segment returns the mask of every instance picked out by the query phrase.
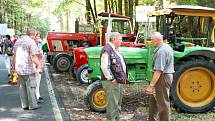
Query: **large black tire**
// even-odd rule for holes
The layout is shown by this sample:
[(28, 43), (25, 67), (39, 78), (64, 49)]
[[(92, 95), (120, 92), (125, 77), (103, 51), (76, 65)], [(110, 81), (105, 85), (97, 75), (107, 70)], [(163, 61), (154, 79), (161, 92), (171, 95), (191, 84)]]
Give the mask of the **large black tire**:
[(54, 57), (53, 62), (53, 67), (56, 71), (61, 72), (66, 72), (70, 69), (69, 68), (73, 61), (73, 57), (67, 54), (66, 54), (62, 53), (64, 54), (59, 54)]
[(172, 82), (171, 89), (171, 98), (177, 111), (184, 112), (196, 113), (205, 112), (209, 110), (214, 107), (215, 103), (215, 65), (213, 61), (209, 61), (202, 58), (197, 59), (191, 58), (191, 60), (184, 61), (177, 64), (175, 66), (176, 71), (174, 75), (174, 81)]
[(106, 111), (107, 102), (104, 90), (102, 86), (102, 85), (101, 81), (97, 81), (93, 83), (88, 86), (86, 96), (86, 101), (87, 105), (91, 110), (96, 112), (100, 112), (102, 113)]
[(89, 84), (88, 75), (88, 64), (85, 64), (81, 66), (81, 67), (77, 69), (76, 74), (77, 79), (80, 83), (85, 84)]

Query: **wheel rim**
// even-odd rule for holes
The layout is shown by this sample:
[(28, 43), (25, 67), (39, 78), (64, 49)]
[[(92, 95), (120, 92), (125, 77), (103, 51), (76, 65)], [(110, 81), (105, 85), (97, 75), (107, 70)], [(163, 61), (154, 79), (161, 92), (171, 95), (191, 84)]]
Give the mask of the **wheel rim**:
[(87, 69), (83, 69), (81, 72), (81, 79), (84, 83), (88, 83), (88, 70)]
[(65, 57), (62, 57), (58, 59), (57, 64), (58, 69), (64, 71), (68, 70), (70, 65), (70, 60), (69, 59)]
[(202, 67), (193, 67), (195, 68), (191, 68), (182, 73), (177, 83), (177, 93), (181, 101), (187, 105), (193, 107), (200, 107), (204, 106), (208, 104), (214, 99), (215, 95), (215, 77), (213, 73), (214, 72), (212, 72), (206, 68)]
[(103, 89), (100, 89), (96, 90), (93, 94), (93, 98), (92, 99), (93, 105), (97, 108), (104, 108), (108, 105), (107, 104), (105, 93)]
[(61, 65), (65, 65), (66, 63), (65, 59), (64, 61), (63, 59), (61, 62)]

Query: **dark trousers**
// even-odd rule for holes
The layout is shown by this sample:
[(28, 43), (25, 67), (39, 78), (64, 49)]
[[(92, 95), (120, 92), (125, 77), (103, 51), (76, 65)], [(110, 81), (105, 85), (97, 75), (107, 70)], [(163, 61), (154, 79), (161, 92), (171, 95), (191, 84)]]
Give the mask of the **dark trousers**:
[(173, 74), (161, 74), (161, 75), (158, 81), (155, 86), (155, 95), (153, 95), (150, 97), (149, 108), (149, 121), (156, 121), (158, 115), (158, 117), (159, 121), (170, 121), (170, 101), (169, 96), (170, 88), (173, 78)]

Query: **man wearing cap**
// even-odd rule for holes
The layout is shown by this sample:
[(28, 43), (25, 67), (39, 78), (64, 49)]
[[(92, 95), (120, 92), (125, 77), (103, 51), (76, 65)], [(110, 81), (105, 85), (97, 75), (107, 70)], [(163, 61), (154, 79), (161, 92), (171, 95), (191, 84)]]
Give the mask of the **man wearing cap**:
[(101, 78), (103, 87), (106, 95), (107, 101), (106, 113), (107, 113), (106, 117), (108, 121), (119, 121), (120, 119), (121, 105), (122, 101), (122, 97), (123, 89), (122, 84), (126, 84), (127, 82), (126, 66), (125, 61), (122, 55), (118, 50), (119, 45), (120, 46), (122, 39), (122, 37), (120, 33), (116, 32), (111, 32), (110, 35), (110, 42), (109, 42), (105, 45), (101, 51), (101, 56), (100, 54), (101, 60), (100, 59), (101, 73)]
[[(154, 52), (153, 59), (153, 65), (152, 69), (153, 73), (153, 77), (151, 81), (149, 86), (147, 87), (146, 91), (148, 94), (152, 94), (154, 96), (150, 96), (149, 109), (149, 121), (156, 121), (157, 115), (159, 116), (159, 121), (170, 121), (170, 101), (169, 97), (170, 87), (173, 79), (174, 67), (174, 60), (173, 51), (171, 47), (167, 44), (163, 43), (163, 36), (158, 32), (154, 32), (151, 37), (152, 43), (156, 48)], [(155, 88), (155, 94), (153, 94), (153, 88)]]

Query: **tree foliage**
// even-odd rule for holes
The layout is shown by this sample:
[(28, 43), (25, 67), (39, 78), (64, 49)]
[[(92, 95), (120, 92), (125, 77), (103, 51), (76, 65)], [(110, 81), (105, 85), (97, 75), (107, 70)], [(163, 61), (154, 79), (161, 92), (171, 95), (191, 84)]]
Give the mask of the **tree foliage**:
[(39, 13), (35, 12), (37, 8), (41, 7), (45, 4), (44, 0), (1, 0), (0, 9), (0, 23), (6, 23), (8, 24), (8, 28), (12, 28), (15, 29), (16, 34), (20, 34), (24, 33), (27, 29), (28, 28), (33, 28), (38, 29), (41, 33), (41, 35), (45, 36), (45, 35), (49, 29), (49, 22), (47, 18), (41, 18), (41, 13)]

